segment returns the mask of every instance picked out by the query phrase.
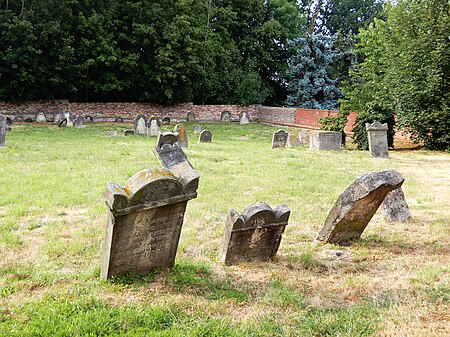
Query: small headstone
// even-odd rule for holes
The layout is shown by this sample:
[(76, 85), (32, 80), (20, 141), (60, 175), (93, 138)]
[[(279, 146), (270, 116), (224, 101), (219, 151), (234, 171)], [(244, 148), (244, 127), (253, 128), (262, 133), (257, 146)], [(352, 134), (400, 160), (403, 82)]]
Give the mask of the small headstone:
[(6, 131), (11, 131), (12, 129), (12, 119), (10, 117), (6, 117)]
[(148, 126), (147, 135), (150, 137), (156, 137), (158, 136), (160, 132), (160, 128), (159, 121), (156, 117), (153, 117), (149, 119)]
[(145, 115), (141, 114), (137, 116), (136, 116), (134, 120), (134, 129), (135, 135), (147, 135), (147, 119)]
[(330, 211), (322, 229), (319, 233), (316, 239), (322, 241), (329, 243), (346, 244), (355, 239), (359, 238), (373, 216), (389, 192), (399, 188), (402, 184), (404, 180), (403, 176), (398, 172), (394, 170), (386, 170), (369, 172), (355, 179), (353, 183), (349, 185), (339, 197)]
[(202, 132), (202, 128), (201, 126), (197, 124), (198, 125), (194, 125), (194, 133), (198, 134)]
[(94, 122), (94, 118), (92, 116), (88, 115), (87, 117), (86, 115), (86, 119), (87, 123), (93, 123)]
[(195, 113), (191, 112), (188, 112), (186, 120), (188, 122), (192, 122), (196, 120), (196, 118)]
[(321, 131), (316, 133), (315, 133), (310, 136), (310, 149), (318, 151), (337, 150), (341, 150), (342, 139), (342, 135), (340, 132), (326, 131)]
[(178, 143), (180, 147), (188, 147), (188, 140), (186, 126), (185, 128), (184, 124), (178, 124), (176, 125), (175, 126), (173, 132), (178, 134)]
[(67, 119), (65, 118), (63, 119), (59, 122), (58, 127), (66, 127), (67, 125)]
[(406, 202), (404, 193), (401, 187), (388, 193), (386, 197), (383, 202), (383, 214), (386, 220), (390, 222), (402, 222), (406, 221), (411, 218), (410, 210)]
[(288, 133), (281, 129), (280, 129), (273, 133), (272, 145), (272, 149), (277, 148), (284, 148), (286, 145), (287, 140), (288, 136)]
[(44, 113), (42, 112), (38, 112), (40, 113), (37, 113), (35, 117), (35, 121), (38, 123), (45, 123), (46, 121), (46, 117)]
[(301, 143), (304, 144), (310, 144), (310, 132), (308, 130), (300, 129), (299, 134), (299, 138)]
[(287, 146), (291, 147), (291, 148), (303, 146), (303, 145), (299, 137), (299, 135), (291, 134), (289, 136), (288, 134), (287, 145)]
[(241, 112), (240, 115), (239, 119), (240, 125), (245, 125), (249, 124), (249, 116), (248, 112)]
[(371, 124), (369, 123), (365, 123), (368, 139), (369, 147), (369, 151), (373, 157), (389, 158), (388, 150), (388, 146), (387, 135), (388, 128), (387, 123), (382, 124), (377, 122)]
[(105, 136), (110, 137), (114, 137), (118, 135), (118, 132), (116, 131), (106, 131), (105, 134)]
[(106, 189), (106, 202), (108, 209), (107, 224), (102, 256), (101, 279), (108, 279), (116, 275), (132, 274), (137, 276), (144, 275), (156, 268), (173, 266), (175, 258), (186, 208), (187, 201), (196, 197), (197, 193), (187, 193), (182, 185), (171, 172), (165, 169), (149, 169), (137, 173), (127, 180), (123, 188), (116, 184), (108, 183)]
[(265, 261), (272, 260), (278, 250), (285, 227), (288, 223), (290, 212), (289, 208), (285, 204), (277, 206), (274, 210), (266, 203), (255, 203), (246, 207), (240, 216), (235, 210), (230, 210), (226, 227), (222, 246), (219, 261), (228, 265), (232, 265), (240, 262), (253, 261)]
[(69, 112), (65, 112), (64, 114), (64, 118), (68, 121), (67, 122), (66, 126), (68, 127), (72, 127), (73, 125), (72, 114)]
[(164, 117), (162, 120), (162, 125), (170, 125), (170, 118), (168, 117)]
[(86, 121), (85, 117), (81, 116), (78, 116), (76, 119), (75, 123), (75, 127), (78, 128), (85, 128), (86, 126)]
[(223, 111), (221, 114), (221, 119), (220, 117), (221, 122), (229, 122), (231, 121), (231, 117), (230, 112), (226, 111)]
[(211, 132), (207, 130), (203, 130), (200, 134), (199, 138), (199, 142), (205, 143), (213, 141), (212, 140), (212, 136)]
[(124, 121), (122, 117), (117, 117), (116, 119), (115, 117), (115, 122), (118, 123), (123, 123)]
[(124, 136), (131, 136), (135, 134), (134, 131), (135, 130), (128, 129), (126, 130), (124, 130)]
[(0, 147), (4, 147), (5, 146), (6, 130), (6, 119), (4, 115), (0, 114)]

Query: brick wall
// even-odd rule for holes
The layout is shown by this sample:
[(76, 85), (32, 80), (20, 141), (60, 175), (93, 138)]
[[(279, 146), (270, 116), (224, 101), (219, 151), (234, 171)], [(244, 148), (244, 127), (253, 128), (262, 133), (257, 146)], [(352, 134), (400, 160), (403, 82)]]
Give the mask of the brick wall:
[(260, 106), (258, 110), (259, 110), (259, 120), (261, 123), (274, 124), (292, 126), (294, 126), (295, 122), (295, 117), (296, 109), (292, 108), (274, 107)]

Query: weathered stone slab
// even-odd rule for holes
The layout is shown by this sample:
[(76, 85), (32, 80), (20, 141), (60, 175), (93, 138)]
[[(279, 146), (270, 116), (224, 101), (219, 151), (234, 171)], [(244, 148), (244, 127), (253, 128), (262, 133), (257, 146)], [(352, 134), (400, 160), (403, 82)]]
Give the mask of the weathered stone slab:
[(35, 121), (38, 123), (45, 123), (46, 121), (46, 115), (42, 112), (40, 112), (35, 115)]
[(339, 197), (330, 211), (322, 229), (317, 236), (317, 240), (323, 241), (331, 243), (345, 244), (352, 240), (359, 238), (378, 208), (389, 192), (400, 187), (404, 180), (403, 176), (398, 172), (394, 170), (386, 170), (369, 172), (355, 179), (353, 183), (349, 185)]
[(287, 145), (287, 146), (292, 148), (296, 147), (300, 147), (303, 146), (303, 145), (299, 137), (299, 135), (291, 134), (289, 136), (288, 134)]
[(135, 116), (133, 123), (135, 135), (143, 135), (147, 136), (147, 121), (148, 121), (146, 116), (142, 114)]
[(191, 112), (188, 112), (186, 120), (188, 122), (192, 122), (196, 121), (196, 118), (195, 113)]
[(114, 137), (118, 135), (118, 132), (116, 131), (106, 131), (105, 134), (105, 136), (110, 137)]
[(10, 117), (6, 117), (6, 131), (11, 131), (12, 129), (12, 123), (13, 123), (11, 118)]
[(76, 119), (75, 123), (75, 127), (78, 128), (86, 128), (86, 121), (85, 117), (81, 116), (78, 116)]
[(239, 119), (240, 125), (245, 125), (249, 124), (249, 116), (248, 112), (241, 112), (240, 115)]
[(174, 262), (184, 217), (187, 201), (196, 197), (196, 193), (187, 193), (182, 185), (171, 172), (165, 169), (151, 169), (139, 172), (127, 180), (123, 188), (114, 183), (108, 183), (106, 190), (106, 202), (108, 209), (107, 225), (102, 257), (101, 278), (107, 279), (115, 275), (129, 274), (140, 275), (146, 274), (155, 268), (172, 266)]
[(178, 145), (181, 147), (188, 147), (188, 137), (186, 127), (183, 125), (185, 124), (179, 124), (175, 125), (173, 132), (177, 134), (178, 140)]
[(186, 192), (193, 193), (197, 191), (199, 180), (199, 175), (192, 166), (179, 144), (178, 134), (174, 133), (167, 132), (159, 134), (156, 145), (153, 151), (158, 160), (163, 167), (171, 171), (183, 186)]
[(195, 126), (194, 124), (194, 133), (199, 134), (202, 132), (202, 128), (201, 125), (196, 124)]
[(5, 146), (6, 130), (6, 119), (4, 115), (2, 114), (0, 114), (0, 147), (4, 147)]
[(199, 142), (206, 143), (211, 142), (212, 140), (212, 136), (211, 132), (207, 130), (204, 130), (200, 133), (199, 138)]
[(160, 131), (160, 124), (159, 120), (155, 117), (151, 117), (148, 122), (148, 126), (147, 135), (150, 137), (156, 137), (159, 135)]
[(221, 122), (230, 122), (231, 120), (231, 116), (230, 112), (226, 111), (223, 111), (221, 114), (221, 119), (220, 117)]
[(326, 131), (321, 131), (310, 136), (310, 149), (318, 151), (337, 150), (341, 150), (342, 139), (342, 135), (340, 132)]
[(288, 133), (281, 129), (280, 129), (273, 133), (272, 144), (272, 149), (277, 148), (284, 148), (286, 145), (287, 140), (288, 136)]
[(367, 122), (365, 125), (367, 133), (369, 146), (369, 151), (373, 157), (389, 158), (388, 147), (387, 134), (388, 128), (387, 123), (382, 124), (377, 122), (371, 124)]
[(383, 214), (386, 220), (390, 222), (402, 222), (406, 221), (411, 218), (410, 210), (406, 201), (404, 193), (401, 187), (400, 187), (390, 192), (389, 192), (383, 202)]
[(273, 210), (267, 203), (255, 203), (246, 207), (240, 216), (235, 210), (230, 210), (224, 236), (222, 248), (219, 258), (220, 262), (230, 265), (248, 261), (265, 261), (273, 259), (279, 247), (283, 233), (288, 222), (290, 211), (286, 205), (279, 205)]
[(127, 129), (125, 130), (124, 131), (124, 136), (131, 136), (135, 134), (134, 131), (135, 130)]
[(171, 121), (169, 117), (165, 117), (163, 118), (162, 119), (162, 125), (170, 125), (170, 121)]

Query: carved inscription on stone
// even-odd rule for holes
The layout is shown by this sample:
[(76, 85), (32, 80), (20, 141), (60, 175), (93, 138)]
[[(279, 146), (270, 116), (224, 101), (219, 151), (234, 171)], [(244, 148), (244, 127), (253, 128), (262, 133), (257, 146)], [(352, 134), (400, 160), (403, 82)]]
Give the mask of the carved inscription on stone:
[(286, 145), (287, 140), (288, 136), (288, 133), (281, 129), (273, 133), (272, 144), (272, 149), (277, 148), (284, 148)]

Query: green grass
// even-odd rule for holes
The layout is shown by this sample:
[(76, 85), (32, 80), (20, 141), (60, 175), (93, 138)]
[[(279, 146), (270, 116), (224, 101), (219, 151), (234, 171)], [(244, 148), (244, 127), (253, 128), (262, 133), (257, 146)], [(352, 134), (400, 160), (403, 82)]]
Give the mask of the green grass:
[[(174, 268), (157, 270), (143, 277), (123, 275), (108, 281), (100, 280), (100, 262), (106, 219), (104, 192), (107, 181), (122, 184), (139, 170), (160, 166), (152, 153), (156, 138), (122, 136), (125, 124), (90, 124), (84, 129), (62, 129), (49, 125), (18, 124), (6, 136), (6, 147), (0, 149), (0, 312), (0, 336), (13, 336), (371, 336), (379, 333), (408, 335), (410, 330), (436, 333), (445, 328), (445, 319), (408, 321), (411, 312), (421, 315), (424, 307), (428, 310), (423, 316), (438, 316), (449, 297), (448, 269), (450, 201), (449, 154), (424, 151), (392, 151), (390, 159), (372, 159), (367, 152), (354, 150), (351, 146), (340, 152), (311, 152), (305, 148), (271, 149), (271, 137), (276, 128), (254, 124), (243, 126), (235, 124), (200, 124), (213, 133), (212, 143), (198, 143), (191, 123), (187, 123), (190, 147), (184, 150), (200, 177), (198, 196), (188, 204)], [(369, 170), (398, 169), (406, 178), (403, 188), (413, 216), (410, 222), (390, 225), (377, 213), (360, 240), (346, 248), (312, 244), (337, 196), (358, 176)], [(284, 202), (292, 211), (275, 262), (248, 263), (227, 267), (217, 262), (228, 211), (234, 209), (240, 212), (248, 205), (262, 200), (273, 207)], [(341, 257), (324, 254), (328, 250), (344, 250)], [(118, 130), (118, 137), (105, 137), (106, 130)], [(166, 126), (162, 131), (170, 131), (174, 126)]]

